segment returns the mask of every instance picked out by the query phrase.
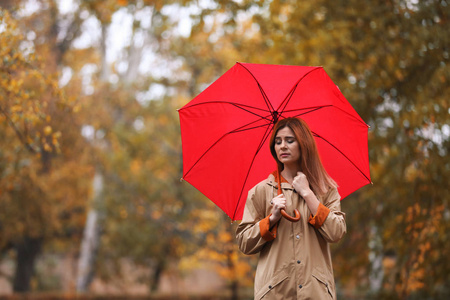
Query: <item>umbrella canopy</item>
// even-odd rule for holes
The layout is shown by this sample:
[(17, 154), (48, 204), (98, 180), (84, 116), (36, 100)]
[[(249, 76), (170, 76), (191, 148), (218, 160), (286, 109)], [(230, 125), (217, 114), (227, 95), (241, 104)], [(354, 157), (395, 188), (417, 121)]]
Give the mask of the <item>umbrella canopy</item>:
[(233, 220), (241, 220), (248, 191), (277, 168), (269, 149), (269, 138), (274, 125), (279, 118), (297, 117), (306, 121), (314, 135), (322, 162), (329, 175), (337, 182), (341, 199), (370, 182), (367, 137), (368, 127), (348, 102), (326, 73), (322, 67), (315, 67), (237, 63), (201, 93), (178, 111), (180, 119), (183, 159), (183, 179), (190, 183), (222, 209)]

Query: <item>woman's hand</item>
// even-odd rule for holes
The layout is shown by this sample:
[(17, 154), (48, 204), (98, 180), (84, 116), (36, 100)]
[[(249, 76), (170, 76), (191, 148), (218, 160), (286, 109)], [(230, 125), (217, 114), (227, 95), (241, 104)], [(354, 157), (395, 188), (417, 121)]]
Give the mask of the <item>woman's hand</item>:
[(281, 217), (281, 209), (286, 209), (286, 200), (283, 194), (281, 194), (271, 199), (272, 210), (271, 212), (272, 214), (269, 219), (270, 223), (270, 227), (271, 227), (276, 224), (275, 223), (279, 221)]
[(298, 194), (299, 194), (304, 198), (305, 198), (313, 192), (310, 188), (309, 182), (305, 174), (301, 172), (297, 172), (297, 176), (295, 176), (293, 180), (292, 185)]
[(301, 172), (297, 172), (297, 176), (295, 176), (293, 180), (292, 185), (298, 194), (304, 199), (312, 214), (314, 216), (316, 215), (319, 205), (320, 202), (312, 191), (310, 187), (309, 182), (307, 179), (305, 174)]

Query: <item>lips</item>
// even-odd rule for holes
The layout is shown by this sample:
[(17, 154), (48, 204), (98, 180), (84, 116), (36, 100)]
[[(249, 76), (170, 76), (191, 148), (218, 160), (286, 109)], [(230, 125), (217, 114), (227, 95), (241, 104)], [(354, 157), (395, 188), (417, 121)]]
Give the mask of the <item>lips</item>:
[(287, 153), (284, 153), (280, 154), (280, 157), (285, 158), (283, 157), (287, 157), (290, 155)]

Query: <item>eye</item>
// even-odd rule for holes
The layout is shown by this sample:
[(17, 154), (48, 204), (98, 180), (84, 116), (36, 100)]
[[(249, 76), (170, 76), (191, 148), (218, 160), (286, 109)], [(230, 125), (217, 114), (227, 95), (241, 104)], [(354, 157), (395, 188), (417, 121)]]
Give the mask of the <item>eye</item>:
[(295, 139), (289, 139), (286, 141), (290, 144), (294, 143), (295, 141)]

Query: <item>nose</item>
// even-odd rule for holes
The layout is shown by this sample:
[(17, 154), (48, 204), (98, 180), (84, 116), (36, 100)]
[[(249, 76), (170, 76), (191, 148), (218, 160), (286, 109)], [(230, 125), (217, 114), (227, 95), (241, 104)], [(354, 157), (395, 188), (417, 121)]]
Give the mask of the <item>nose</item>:
[(286, 149), (287, 147), (287, 143), (284, 141), (281, 142), (281, 147), (282, 149)]

